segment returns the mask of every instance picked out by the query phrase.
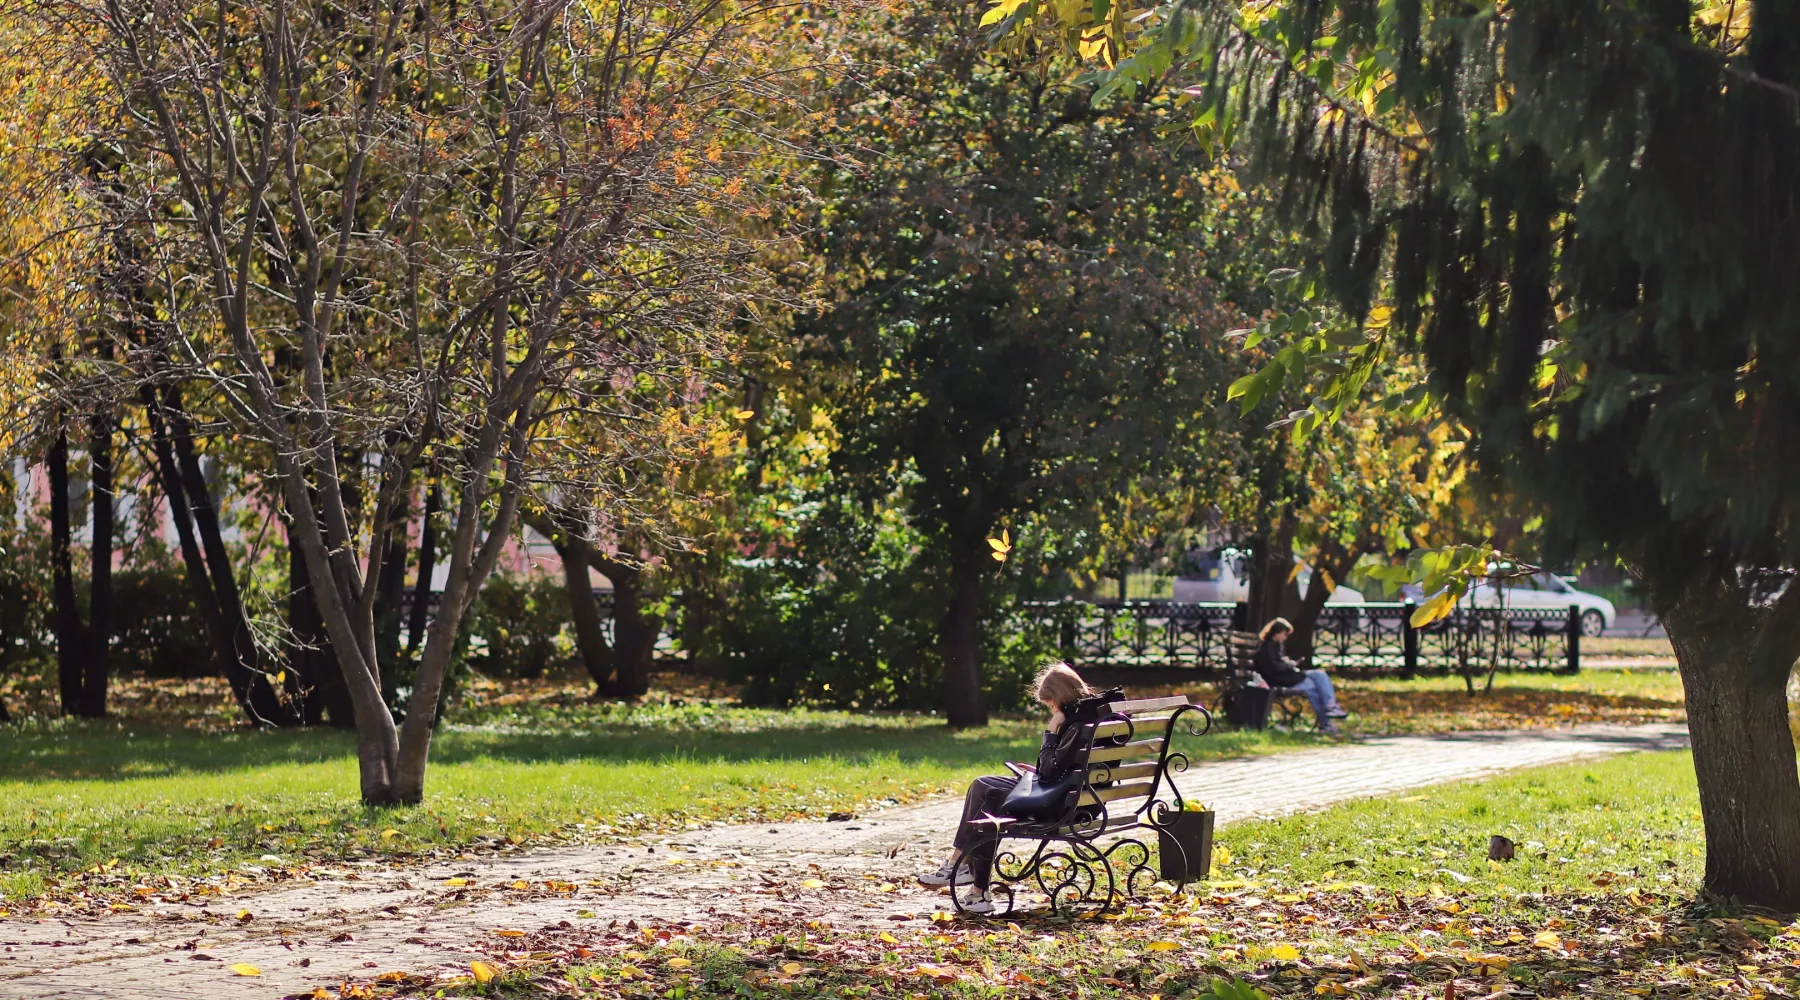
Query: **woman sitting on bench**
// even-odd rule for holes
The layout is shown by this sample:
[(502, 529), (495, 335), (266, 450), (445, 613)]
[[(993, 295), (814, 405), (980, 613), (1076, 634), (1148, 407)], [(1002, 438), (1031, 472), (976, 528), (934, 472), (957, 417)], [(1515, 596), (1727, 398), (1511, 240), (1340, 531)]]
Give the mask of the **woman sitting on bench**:
[[(978, 777), (969, 787), (955, 837), (953, 856), (935, 871), (918, 877), (920, 884), (933, 888), (973, 882), (978, 894), (963, 908), (973, 913), (992, 912), (988, 891), (994, 858), (1000, 838), (1001, 824), (992, 821), (1002, 815), (1002, 805), (1021, 778), (1016, 775)], [(1084, 760), (1082, 726), (1097, 721), (1109, 702), (1123, 697), (1117, 690), (1099, 696), (1067, 663), (1054, 663), (1041, 670), (1034, 681), (1034, 698), (1052, 711), (1035, 767), (1040, 785), (1051, 785), (1065, 777), (1074, 762)]]
[(1341, 731), (1334, 720), (1346, 717), (1348, 713), (1339, 706), (1331, 680), (1325, 671), (1318, 669), (1304, 669), (1295, 661), (1287, 656), (1283, 644), (1294, 628), (1286, 619), (1277, 617), (1266, 624), (1259, 633), (1261, 643), (1254, 658), (1254, 669), (1274, 689), (1286, 688), (1302, 693), (1312, 705), (1321, 732), (1334, 734)]

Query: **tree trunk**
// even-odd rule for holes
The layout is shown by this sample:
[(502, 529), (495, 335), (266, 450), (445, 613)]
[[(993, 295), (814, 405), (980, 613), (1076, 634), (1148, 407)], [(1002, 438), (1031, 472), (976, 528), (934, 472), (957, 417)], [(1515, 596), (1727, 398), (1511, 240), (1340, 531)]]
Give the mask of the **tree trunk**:
[(661, 619), (644, 613), (643, 605), (649, 592), (641, 569), (596, 554), (592, 562), (614, 584), (613, 635), (613, 657), (616, 674), (610, 690), (603, 692), (619, 697), (636, 699), (648, 692), (655, 645), (661, 630)]
[[(302, 721), (294, 706), (285, 703), (268, 676), (259, 669), (257, 652), (240, 600), (209, 488), (205, 484), (177, 389), (171, 385), (159, 396), (147, 385), (142, 394), (151, 429), (158, 476), (175, 528), (191, 593), (206, 626), (220, 673), (227, 680), (242, 711), (251, 722), (264, 725), (289, 725)], [(204, 544), (197, 533), (197, 521), (205, 531)]]
[(971, 553), (952, 560), (952, 596), (940, 629), (944, 676), (944, 695), (948, 725), (958, 728), (984, 726), (989, 722), (983, 693), (980, 666), (979, 614), (982, 595), (979, 553)]
[(389, 522), (383, 556), (384, 561), (374, 609), (376, 632), (377, 657), (384, 679), (389, 678), (397, 669), (401, 655), (403, 607), (408, 550), (407, 526), (409, 522), (410, 506), (409, 491), (403, 491), (389, 515)]
[(436, 520), (442, 506), (442, 487), (435, 481), (435, 470), (428, 490), (420, 529), (418, 567), (408, 629), (407, 654), (409, 660), (415, 659), (418, 650), (424, 639), (430, 615), (430, 604), (437, 546)]
[(105, 717), (109, 674), (112, 619), (112, 567), (114, 548), (114, 493), (112, 441), (115, 420), (110, 412), (101, 412), (91, 418), (89, 441), (91, 520), (89, 616), (87, 626), (87, 654), (83, 665), (81, 685), (81, 715), (91, 718)]
[(595, 685), (595, 695), (612, 694), (618, 664), (604, 632), (598, 603), (595, 598), (589, 576), (590, 562), (594, 555), (591, 544), (577, 533), (566, 532), (556, 547), (563, 564), (566, 589), (576, 633), (578, 651), (585, 667)]
[(1312, 574), (1305, 594), (1300, 594), (1296, 583), (1288, 588), (1285, 596), (1292, 609), (1288, 615), (1295, 629), (1286, 644), (1287, 652), (1296, 659), (1310, 656), (1314, 649), (1318, 622), (1332, 591), (1326, 580), (1328, 576), (1334, 585), (1341, 583), (1354, 565), (1359, 553), (1357, 548), (1344, 546), (1332, 539), (1325, 539), (1320, 545), (1312, 566)]
[(293, 539), (293, 527), (289, 521), (290, 587), (288, 598), (288, 624), (292, 642), (288, 665), (302, 688), (303, 718), (308, 726), (327, 722), (337, 729), (355, 728), (355, 712), (314, 594), (303, 553)]
[(1293, 545), (1298, 523), (1290, 511), (1284, 511), (1272, 532), (1259, 535), (1251, 544), (1248, 588), (1249, 628), (1256, 631), (1283, 611), (1294, 570)]
[(1652, 583), (1651, 598), (1674, 648), (1684, 686), (1689, 728), (1707, 846), (1704, 887), (1711, 894), (1786, 912), (1800, 911), (1800, 776), (1787, 715), (1785, 684), (1800, 647), (1794, 609), (1786, 596), (1770, 610), (1752, 607), (1741, 586), (1715, 579), (1659, 589)]
[(81, 658), (86, 644), (86, 638), (77, 602), (72, 571), (72, 530), (69, 498), (67, 431), (59, 427), (49, 449), (46, 462), (50, 489), (50, 512), (52, 544), (53, 597), (60, 703), (64, 715), (78, 715), (82, 696)]

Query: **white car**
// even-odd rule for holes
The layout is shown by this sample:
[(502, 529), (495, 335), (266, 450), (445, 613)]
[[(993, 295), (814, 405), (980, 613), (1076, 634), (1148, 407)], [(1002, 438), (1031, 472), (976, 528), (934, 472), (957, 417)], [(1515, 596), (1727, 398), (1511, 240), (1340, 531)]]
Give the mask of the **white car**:
[(1475, 607), (1495, 607), (1502, 603), (1509, 608), (1545, 608), (1566, 609), (1573, 605), (1580, 608), (1580, 622), (1582, 635), (1596, 638), (1615, 622), (1616, 610), (1612, 602), (1600, 596), (1575, 589), (1564, 580), (1546, 571), (1526, 577), (1502, 580), (1498, 589), (1488, 580), (1473, 586), (1462, 602)]

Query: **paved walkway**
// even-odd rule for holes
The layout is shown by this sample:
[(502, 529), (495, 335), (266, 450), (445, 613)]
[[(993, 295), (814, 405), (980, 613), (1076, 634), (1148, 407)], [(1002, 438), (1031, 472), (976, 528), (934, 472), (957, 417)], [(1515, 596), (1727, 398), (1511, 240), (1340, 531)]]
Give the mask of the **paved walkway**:
[[(0, 998), (142, 1000), (183, 997), (280, 997), (383, 972), (461, 968), (507, 942), (500, 930), (527, 930), (583, 921), (710, 922), (745, 913), (889, 926), (947, 908), (947, 897), (915, 887), (909, 876), (941, 861), (960, 802), (940, 800), (881, 812), (851, 822), (719, 827), (628, 846), (569, 849), (439, 864), (403, 873), (372, 865), (314, 872), (315, 881), (298, 887), (183, 902), (146, 902), (141, 912), (94, 920), (0, 920)], [(1588, 725), (1565, 730), (1380, 738), (1312, 750), (1200, 763), (1179, 778), (1181, 790), (1218, 811), (1221, 823), (1318, 809), (1339, 802), (1533, 766), (1634, 751), (1685, 748), (1685, 727), (1662, 724), (1639, 726)], [(238, 977), (227, 969), (234, 962), (259, 966), (259, 978)]]

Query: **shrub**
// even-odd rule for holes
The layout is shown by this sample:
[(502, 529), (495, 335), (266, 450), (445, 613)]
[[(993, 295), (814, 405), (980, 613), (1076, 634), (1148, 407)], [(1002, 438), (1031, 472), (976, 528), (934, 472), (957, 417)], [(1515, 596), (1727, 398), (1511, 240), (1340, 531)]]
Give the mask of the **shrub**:
[(574, 647), (570, 608), (561, 578), (540, 574), (498, 574), (488, 579), (470, 612), (463, 631), (467, 638), (466, 659), (469, 667), (487, 676), (529, 678), (541, 677), (558, 661), (566, 658)]

